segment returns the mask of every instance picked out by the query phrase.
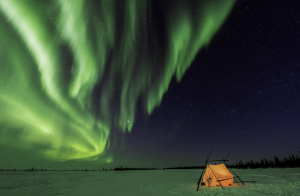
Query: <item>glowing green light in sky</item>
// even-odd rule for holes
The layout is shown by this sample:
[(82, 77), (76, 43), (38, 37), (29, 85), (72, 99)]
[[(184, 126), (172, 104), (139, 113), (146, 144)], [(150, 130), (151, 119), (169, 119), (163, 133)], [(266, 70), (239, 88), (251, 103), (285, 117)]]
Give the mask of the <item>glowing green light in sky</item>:
[[(232, 8), (234, 0), (223, 1), (215, 0), (209, 0), (198, 3), (201, 9), (191, 12), (191, 6), (175, 4), (170, 6), (162, 20), (165, 24), (164, 29), (152, 28), (153, 24), (158, 23), (151, 15), (151, 4), (143, 0), (105, 0), (95, 1), (73, 0), (44, 1), (10, 0), (0, 0), (0, 57), (1, 61), (0, 70), (0, 143), (7, 145), (20, 145), (24, 148), (34, 148), (34, 150), (51, 158), (60, 160), (83, 159), (95, 159), (100, 155), (104, 153), (109, 143), (109, 136), (111, 128), (119, 128), (124, 131), (132, 129), (135, 117), (138, 100), (142, 100), (145, 109), (150, 115), (160, 103), (164, 94), (167, 90), (173, 76), (180, 80), (200, 49), (208, 45)], [(111, 162), (113, 158), (109, 158), (106, 162)]]

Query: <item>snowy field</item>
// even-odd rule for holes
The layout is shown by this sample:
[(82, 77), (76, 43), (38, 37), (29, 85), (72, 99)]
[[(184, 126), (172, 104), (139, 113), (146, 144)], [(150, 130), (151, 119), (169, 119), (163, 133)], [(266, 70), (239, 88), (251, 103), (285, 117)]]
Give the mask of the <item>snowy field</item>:
[(233, 196), (247, 195), (252, 196), (280, 195), (293, 196), (300, 195), (300, 168), (294, 169), (250, 169), (246, 170), (238, 169), (234, 170), (237, 175), (241, 176), (241, 179), (245, 181), (256, 181), (256, 183), (246, 183), (246, 186), (239, 184), (233, 187), (223, 188), (200, 187), (200, 191), (196, 192), (196, 183), (201, 173), (201, 170), (174, 170), (134, 171), (101, 171), (89, 172), (77, 171), (36, 171), (32, 172), (12, 171), (0, 171), (0, 196), (9, 195), (91, 195), (112, 196), (116, 195), (127, 196), (157, 196), (180, 195), (184, 196), (195, 195), (216, 195), (220, 196), (224, 195)]

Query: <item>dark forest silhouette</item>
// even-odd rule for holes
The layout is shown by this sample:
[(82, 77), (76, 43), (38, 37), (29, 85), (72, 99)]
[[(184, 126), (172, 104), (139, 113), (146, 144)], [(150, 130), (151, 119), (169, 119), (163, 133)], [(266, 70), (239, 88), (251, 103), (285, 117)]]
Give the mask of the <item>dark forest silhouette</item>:
[[(292, 154), (293, 155), (289, 155), (289, 157), (284, 157), (281, 161), (278, 157), (274, 156), (274, 160), (268, 160), (265, 158), (261, 159), (261, 161), (257, 161), (253, 162), (251, 159), (249, 162), (242, 162), (241, 159), (238, 163), (232, 164), (225, 164), (230, 168), (243, 169), (247, 169), (270, 168), (300, 168), (300, 158), (297, 154), (296, 157)], [(203, 166), (191, 166), (187, 167), (177, 167), (163, 168), (166, 169), (203, 169)]]
[(228, 164), (230, 168), (237, 168), (244, 169), (251, 168), (249, 169), (266, 168), (293, 168), (300, 167), (300, 158), (297, 154), (296, 157), (293, 154), (288, 157), (289, 158), (284, 157), (281, 161), (278, 157), (274, 156), (274, 160), (261, 159), (261, 161), (259, 162), (255, 161), (255, 162), (251, 161), (243, 163), (240, 159), (240, 162), (236, 164)]
[[(297, 155), (295, 156), (292, 154), (280, 160), (278, 157), (274, 156), (274, 160), (268, 160), (264, 158), (259, 161), (254, 161), (250, 160), (249, 162), (242, 162), (242, 160), (241, 160), (237, 163), (232, 164), (226, 163), (227, 167), (231, 168), (242, 169), (248, 169), (269, 168), (300, 168), (300, 157)], [(86, 169), (80, 170), (54, 170), (40, 169), (36, 169), (33, 167), (29, 169), (22, 170), (12, 169), (0, 169), (0, 171), (25, 171), (29, 172), (38, 171), (117, 171), (138, 170), (159, 170), (164, 169), (162, 170), (173, 169), (203, 169), (203, 166), (192, 166), (178, 167), (156, 168), (140, 168), (136, 167), (132, 168), (128, 167), (124, 167), (120, 167), (107, 169), (103, 168), (98, 170), (90, 170)], [(213, 164), (218, 164), (217, 162)]]

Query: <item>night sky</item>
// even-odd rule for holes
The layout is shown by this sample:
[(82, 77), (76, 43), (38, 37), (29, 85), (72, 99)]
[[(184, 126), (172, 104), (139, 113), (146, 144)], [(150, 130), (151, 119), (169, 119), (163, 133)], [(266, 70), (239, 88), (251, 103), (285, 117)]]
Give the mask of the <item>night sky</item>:
[(66, 169), (98, 169), (122, 166), (133, 167), (165, 167), (201, 165), (213, 146), (212, 159), (224, 158), (230, 150), (229, 160), (233, 163), (240, 161), (258, 161), (263, 158), (271, 159), (275, 156), (282, 158), (291, 154), (300, 155), (300, 13), (300, 3), (296, 1), (198, 0), (102, 0), (88, 1), (76, 0), (46, 1), (0, 0), (0, 169), (25, 169), (29, 168)]

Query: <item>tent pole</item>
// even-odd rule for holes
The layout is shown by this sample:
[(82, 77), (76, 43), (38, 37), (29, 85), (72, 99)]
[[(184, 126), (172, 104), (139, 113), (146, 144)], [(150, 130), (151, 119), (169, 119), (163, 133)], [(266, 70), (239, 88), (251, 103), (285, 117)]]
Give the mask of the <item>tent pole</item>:
[(206, 161), (201, 174), (197, 184), (198, 185), (197, 188), (197, 192), (199, 189), (199, 185), (201, 181), (202, 176), (205, 168), (206, 168), (206, 165), (209, 159), (213, 149), (213, 146), (208, 157)]
[[(245, 185), (243, 181), (237, 176), (235, 172), (233, 172), (233, 170), (229, 167), (227, 167), (226, 161), (230, 152), (230, 150), (225, 159), (222, 157), (222, 158), (226, 167), (233, 173), (234, 173), (234, 174), (243, 184), (244, 185)], [(236, 180), (235, 179), (235, 181), (236, 181)]]
[[(222, 157), (223, 160), (226, 167), (231, 171), (231, 168), (228, 167), (226, 163), (226, 161), (230, 153), (230, 151), (229, 151), (225, 159)], [(237, 182), (237, 181), (234, 177), (234, 181)]]
[(208, 164), (208, 168), (209, 167), (211, 171), (214, 175), (222, 187), (223, 188), (224, 188), (221, 183), (217, 177), (214, 173), (210, 166)]
[(232, 169), (231, 172), (233, 172), (238, 179), (244, 184), (242, 185), (246, 185), (244, 183), (237, 175)]

